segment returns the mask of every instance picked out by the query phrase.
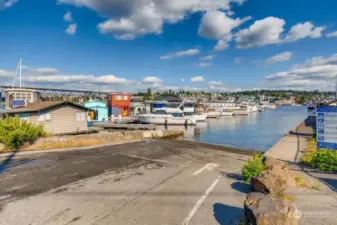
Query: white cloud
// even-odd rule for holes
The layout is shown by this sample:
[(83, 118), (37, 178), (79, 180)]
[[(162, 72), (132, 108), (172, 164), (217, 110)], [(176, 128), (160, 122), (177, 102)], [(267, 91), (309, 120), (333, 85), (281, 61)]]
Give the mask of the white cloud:
[(209, 67), (213, 65), (212, 63), (200, 63), (199, 66), (202, 67)]
[(64, 21), (70, 22), (74, 21), (73, 20), (71, 12), (67, 12), (63, 17)]
[(281, 62), (288, 61), (290, 60), (292, 56), (292, 52), (286, 51), (287, 52), (282, 52), (274, 56), (268, 58), (264, 61), (268, 64), (272, 64), (277, 62)]
[(164, 81), (159, 78), (154, 76), (148, 76), (150, 77), (145, 77), (142, 82), (145, 84), (158, 84), (163, 82)]
[(235, 39), (237, 43), (237, 48), (249, 48), (266, 45), (267, 44), (272, 44), (279, 43), (281, 34), (284, 30), (283, 26), (285, 25), (285, 20), (274, 17), (267, 17), (267, 18), (260, 20), (255, 21), (254, 24), (249, 27), (238, 32)]
[(3, 9), (8, 8), (12, 6), (20, 0), (0, 0), (0, 10)]
[(236, 64), (240, 64), (242, 60), (240, 57), (235, 57), (237, 58), (234, 58), (233, 62)]
[(196, 55), (200, 53), (200, 50), (196, 49), (189, 49), (185, 51), (179, 51), (175, 53), (170, 54), (163, 56), (160, 57), (161, 60), (165, 60), (172, 59), (177, 57), (181, 57), (186, 56)]
[(218, 86), (223, 86), (224, 84), (220, 81), (211, 81), (207, 84), (209, 85)]
[(201, 76), (196, 76), (198, 77), (193, 77), (191, 78), (191, 82), (203, 82), (204, 80), (205, 79)]
[(232, 40), (232, 30), (239, 26), (243, 23), (252, 17), (247, 17), (243, 19), (238, 18), (234, 19), (227, 16), (226, 13), (219, 10), (215, 11), (210, 11), (205, 13), (202, 18), (198, 31), (199, 36), (207, 38), (219, 40), (217, 44), (214, 48), (214, 50), (222, 50), (228, 47), (228, 42)]
[(215, 45), (213, 49), (216, 51), (220, 51), (225, 49), (228, 48), (228, 41), (230, 40), (219, 40), (216, 45)]
[(238, 19), (233, 19), (227, 16), (226, 17), (226, 13), (218, 10), (215, 11), (210, 11), (205, 13), (202, 18), (199, 26), (198, 33), (200, 36), (213, 39), (217, 39), (217, 40), (221, 39), (225, 36), (232, 36), (232, 30), (240, 25), (247, 20), (251, 18), (249, 17), (243, 19), (237, 18)]
[(284, 42), (293, 42), (300, 39), (309, 38), (318, 38), (322, 36), (322, 32), (325, 28), (324, 26), (320, 27), (315, 27), (312, 23), (308, 22), (306, 22), (302, 24), (301, 23), (294, 25), (290, 30), (284, 39)]
[(331, 37), (337, 37), (337, 31), (336, 31), (326, 34), (326, 37), (330, 38)]
[(101, 33), (110, 33), (119, 39), (131, 39), (148, 34), (160, 34), (165, 23), (173, 24), (184, 19), (190, 13), (210, 11), (218, 9), (226, 10), (230, 10), (230, 2), (241, 4), (243, 1), (233, 0), (183, 0), (185, 1), (177, 0), (101, 0), (58, 0), (59, 3), (68, 4), (72, 4), (78, 7), (85, 7), (95, 11), (101, 15), (110, 18), (97, 25), (99, 30)]
[(283, 34), (284, 30), (285, 21), (282, 19), (274, 17), (268, 17), (261, 20), (254, 21), (256, 22), (248, 28), (242, 30), (237, 33), (235, 39), (237, 44), (237, 48), (250, 48), (272, 44), (276, 44), (287, 43), (296, 41), (300, 39), (309, 38), (318, 38), (322, 36), (322, 32), (325, 28), (324, 26), (320, 27), (316, 27), (309, 22), (301, 23), (295, 25), (291, 28), (287, 34)]
[(73, 23), (74, 24), (70, 24), (66, 30), (65, 32), (70, 35), (75, 35), (77, 30), (77, 24)]
[(314, 57), (308, 60), (302, 65), (297, 65), (293, 66), (290, 70), (271, 74), (265, 77), (266, 83), (268, 86), (272, 85), (278, 87), (305, 87), (309, 86), (314, 87), (323, 83), (327, 85), (334, 84), (337, 74), (337, 54), (327, 58), (319, 57)]
[(209, 56), (201, 57), (200, 60), (212, 60), (213, 58), (213, 56), (211, 55), (207, 55)]

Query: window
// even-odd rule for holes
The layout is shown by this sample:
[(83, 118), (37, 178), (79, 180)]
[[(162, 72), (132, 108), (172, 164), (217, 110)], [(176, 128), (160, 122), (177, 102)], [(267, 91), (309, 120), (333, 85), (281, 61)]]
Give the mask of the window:
[(41, 113), (43, 114), (39, 114), (38, 117), (38, 122), (41, 123), (49, 122), (51, 121), (51, 117), (50, 113)]
[(124, 101), (125, 100), (128, 100), (128, 96), (124, 95), (126, 96), (123, 96)]
[(84, 112), (77, 112), (76, 115), (76, 121), (85, 121), (86, 113)]

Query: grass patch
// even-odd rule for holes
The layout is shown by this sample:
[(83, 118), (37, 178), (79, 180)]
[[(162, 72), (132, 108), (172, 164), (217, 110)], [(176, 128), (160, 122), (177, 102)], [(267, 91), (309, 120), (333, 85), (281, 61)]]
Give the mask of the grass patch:
[(261, 173), (265, 168), (263, 161), (263, 159), (262, 154), (258, 153), (254, 153), (253, 157), (249, 158), (248, 162), (244, 164), (243, 168), (242, 169), (242, 174), (243, 178), (246, 182), (250, 182), (252, 177), (254, 177), (260, 175)]
[(296, 197), (294, 196), (288, 195), (279, 196), (282, 198), (282, 199), (287, 200), (293, 202), (297, 201), (296, 200)]
[(316, 190), (321, 190), (321, 188), (319, 184), (311, 185), (307, 184), (304, 179), (300, 176), (297, 176), (295, 179), (297, 187), (308, 188)]

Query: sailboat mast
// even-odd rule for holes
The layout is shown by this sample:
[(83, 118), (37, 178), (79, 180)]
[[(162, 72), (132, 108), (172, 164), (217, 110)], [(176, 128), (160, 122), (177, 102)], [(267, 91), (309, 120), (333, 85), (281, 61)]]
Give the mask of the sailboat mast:
[(22, 62), (22, 58), (20, 58), (19, 67), (20, 81), (20, 90), (22, 87), (22, 67), (21, 66)]

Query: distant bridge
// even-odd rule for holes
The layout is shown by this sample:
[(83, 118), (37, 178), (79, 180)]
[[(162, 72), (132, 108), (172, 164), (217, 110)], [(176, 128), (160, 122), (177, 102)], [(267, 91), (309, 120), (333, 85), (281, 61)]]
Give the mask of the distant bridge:
[[(50, 88), (32, 87), (24, 87), (21, 89), (30, 89), (35, 90), (39, 92), (44, 95), (88, 95), (86, 96), (92, 95), (96, 95), (103, 96), (108, 94), (109, 92), (96, 91), (84, 90), (79, 90), (61, 89)], [(16, 89), (20, 89), (20, 87), (15, 87), (17, 86), (12, 87), (12, 86), (1, 85), (0, 88), (1, 89), (12, 89), (12, 88)]]

